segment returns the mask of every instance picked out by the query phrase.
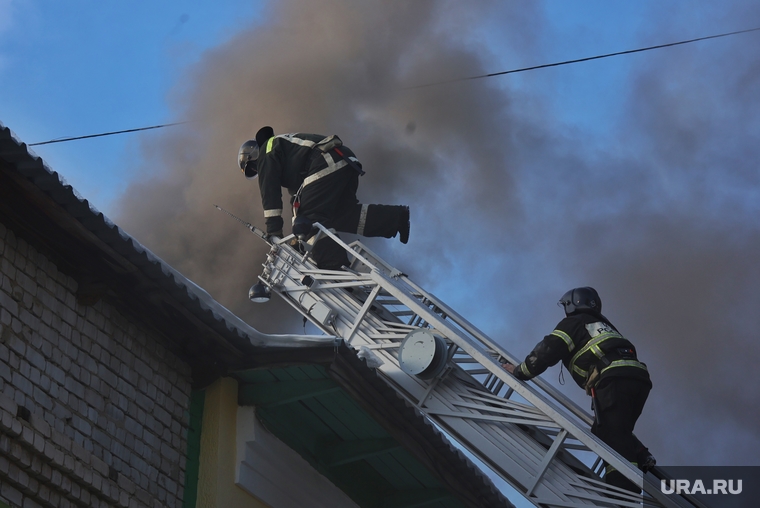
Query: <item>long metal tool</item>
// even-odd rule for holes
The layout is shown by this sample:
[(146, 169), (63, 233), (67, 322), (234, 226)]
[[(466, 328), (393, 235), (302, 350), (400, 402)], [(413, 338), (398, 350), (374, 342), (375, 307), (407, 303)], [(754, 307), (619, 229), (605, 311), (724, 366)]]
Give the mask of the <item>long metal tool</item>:
[[(444, 303), (387, 263), (359, 242), (348, 245), (317, 223), (320, 233), (331, 238), (346, 250), (352, 263), (345, 271), (319, 270), (308, 255), (296, 251), (287, 243), (288, 237), (273, 244), (259, 279), (324, 332), (341, 337), (355, 348), (367, 347), (383, 362), (377, 370), (385, 381), (451, 438), (537, 507), (586, 508), (590, 506), (632, 508), (704, 508), (700, 503), (683, 497), (667, 496), (661, 492), (659, 479), (651, 473), (644, 474), (589, 432), (592, 416), (540, 378), (528, 384), (518, 380), (501, 367), (500, 358), (516, 364), (516, 359), (495, 342)], [(605, 461), (642, 488), (643, 494), (637, 495), (606, 485), (601, 476), (601, 466)]]
[(247, 222), (221, 207), (215, 204), (213, 206), (220, 211), (226, 214), (242, 224), (247, 228), (254, 234), (262, 239), (271, 245), (269, 238), (265, 232), (253, 225), (249, 222)]

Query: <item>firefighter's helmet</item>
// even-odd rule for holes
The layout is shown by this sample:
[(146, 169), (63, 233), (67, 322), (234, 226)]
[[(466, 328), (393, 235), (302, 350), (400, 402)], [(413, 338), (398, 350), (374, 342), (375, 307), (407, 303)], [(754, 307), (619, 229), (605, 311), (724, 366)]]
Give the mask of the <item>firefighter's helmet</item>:
[(247, 178), (255, 178), (257, 175), (257, 161), (259, 154), (259, 146), (256, 140), (247, 140), (240, 148), (238, 158), (238, 162), (241, 170)]
[(579, 311), (590, 311), (601, 312), (602, 307), (602, 303), (598, 293), (593, 287), (579, 287), (567, 291), (561, 298), (558, 303), (559, 306), (563, 307), (567, 316), (574, 314)]

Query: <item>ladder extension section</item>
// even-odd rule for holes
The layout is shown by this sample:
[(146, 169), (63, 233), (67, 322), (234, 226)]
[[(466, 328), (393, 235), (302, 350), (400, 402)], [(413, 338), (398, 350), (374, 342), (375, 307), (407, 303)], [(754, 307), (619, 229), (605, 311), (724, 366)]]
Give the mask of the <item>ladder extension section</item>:
[(308, 255), (290, 247), (291, 236), (274, 242), (259, 279), (326, 334), (336, 335), (358, 350), (368, 349), (383, 362), (377, 369), (383, 379), (455, 442), (480, 460), (498, 476), (538, 507), (586, 508), (590, 506), (638, 508), (642, 506), (642, 496), (608, 486), (601, 476), (606, 461), (643, 489), (643, 506), (665, 508), (705, 507), (694, 499), (666, 497), (660, 490), (660, 481), (652, 472), (645, 475), (590, 433), (591, 416), (548, 383), (538, 378), (529, 383), (519, 381), (501, 367), (500, 358), (517, 365), (517, 359), (442, 302), (385, 262), (358, 241), (348, 245), (317, 223), (319, 237), (328, 236), (346, 249), (352, 262), (346, 271), (319, 270)]

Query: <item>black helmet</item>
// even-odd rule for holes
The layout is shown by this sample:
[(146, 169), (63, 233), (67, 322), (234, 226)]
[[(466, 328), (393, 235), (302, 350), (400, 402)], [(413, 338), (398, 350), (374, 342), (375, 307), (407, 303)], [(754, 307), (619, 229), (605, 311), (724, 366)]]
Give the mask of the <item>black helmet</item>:
[(255, 178), (257, 174), (257, 161), (259, 154), (259, 144), (254, 140), (247, 140), (240, 148), (238, 156), (239, 165), (246, 178)]
[(593, 311), (601, 313), (602, 307), (602, 303), (598, 293), (593, 287), (581, 287), (572, 289), (565, 293), (558, 302), (559, 306), (563, 307), (567, 316), (571, 315), (579, 311)]

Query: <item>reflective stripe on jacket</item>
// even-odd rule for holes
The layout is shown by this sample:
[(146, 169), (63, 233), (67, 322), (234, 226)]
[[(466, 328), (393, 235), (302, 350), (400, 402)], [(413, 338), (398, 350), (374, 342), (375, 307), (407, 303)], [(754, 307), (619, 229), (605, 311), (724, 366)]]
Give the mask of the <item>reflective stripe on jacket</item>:
[(312, 149), (316, 143), (325, 137), (317, 134), (296, 133), (278, 135), (271, 138), (267, 141), (257, 162), (258, 177), (265, 217), (269, 218), (281, 215), (283, 210), (282, 195), (282, 187), (287, 188), (291, 195), (295, 194), (306, 176), (316, 154)]
[(541, 374), (549, 367), (562, 361), (578, 385), (584, 388), (592, 366), (596, 366), (600, 373), (600, 380), (607, 377), (619, 376), (649, 379), (646, 365), (638, 361), (633, 344), (622, 336), (606, 318), (600, 314), (580, 313), (562, 320), (553, 331), (542, 340), (515, 370), (516, 378), (526, 380)]

